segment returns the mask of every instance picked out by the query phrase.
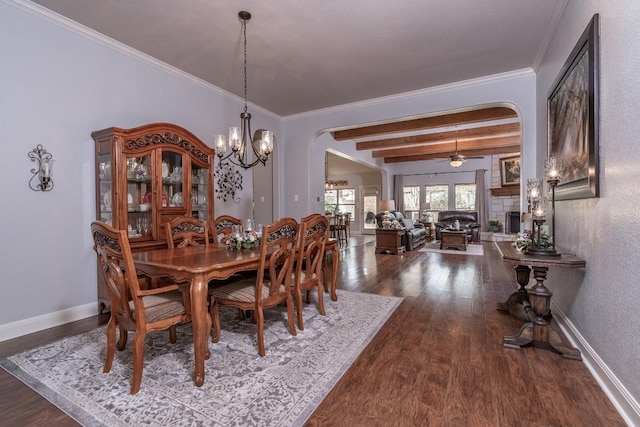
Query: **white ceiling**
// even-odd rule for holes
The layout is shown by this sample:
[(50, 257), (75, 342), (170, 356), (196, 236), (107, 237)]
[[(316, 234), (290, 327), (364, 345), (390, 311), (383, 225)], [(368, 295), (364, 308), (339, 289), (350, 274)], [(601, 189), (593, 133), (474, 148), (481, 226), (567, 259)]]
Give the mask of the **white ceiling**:
[(34, 0), (34, 2), (241, 97), (244, 93), (243, 80), (242, 25), (237, 15), (240, 10), (248, 10), (253, 16), (247, 25), (248, 63), (248, 101), (282, 116), (421, 89), (474, 78), (531, 67), (536, 69), (567, 0), (266, 0), (262, 1), (238, 0)]

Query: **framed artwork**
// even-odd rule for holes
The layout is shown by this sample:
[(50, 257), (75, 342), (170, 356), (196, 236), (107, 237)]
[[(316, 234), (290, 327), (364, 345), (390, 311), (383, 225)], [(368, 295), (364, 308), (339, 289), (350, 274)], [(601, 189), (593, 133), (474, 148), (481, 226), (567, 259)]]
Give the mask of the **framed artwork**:
[(599, 197), (599, 162), (598, 158), (599, 132), (599, 39), (599, 15), (595, 14), (574, 48), (553, 85), (547, 99), (548, 119), (548, 157), (560, 157), (564, 163), (560, 181), (555, 190), (555, 200), (562, 200)]
[(505, 186), (520, 185), (520, 174), (521, 168), (520, 159), (519, 155), (514, 157), (500, 158), (501, 185), (501, 186)]

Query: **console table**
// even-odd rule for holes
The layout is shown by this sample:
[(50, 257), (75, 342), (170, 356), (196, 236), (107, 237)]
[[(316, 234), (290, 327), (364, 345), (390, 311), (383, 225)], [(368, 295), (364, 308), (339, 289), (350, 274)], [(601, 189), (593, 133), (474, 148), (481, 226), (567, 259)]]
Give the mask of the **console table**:
[(405, 228), (397, 229), (376, 228), (376, 244), (375, 253), (391, 252), (392, 254), (399, 255), (403, 254), (405, 248), (402, 239), (405, 233)]
[[(569, 359), (581, 360), (580, 351), (567, 345), (562, 341), (558, 332), (551, 328), (545, 317), (548, 317), (552, 293), (544, 284), (549, 267), (574, 268), (582, 268), (586, 267), (586, 262), (576, 256), (568, 254), (563, 254), (559, 257), (550, 257), (529, 255), (515, 249), (510, 242), (506, 241), (495, 242), (504, 262), (515, 264), (516, 276), (520, 289), (509, 297), (506, 302), (497, 304), (497, 309), (509, 311), (512, 306), (519, 303), (524, 305), (526, 314), (530, 321), (524, 324), (516, 335), (503, 337), (503, 347), (519, 349), (530, 344), (536, 347), (545, 348), (556, 352)], [(524, 288), (528, 283), (530, 270), (533, 269), (536, 284), (530, 289)]]

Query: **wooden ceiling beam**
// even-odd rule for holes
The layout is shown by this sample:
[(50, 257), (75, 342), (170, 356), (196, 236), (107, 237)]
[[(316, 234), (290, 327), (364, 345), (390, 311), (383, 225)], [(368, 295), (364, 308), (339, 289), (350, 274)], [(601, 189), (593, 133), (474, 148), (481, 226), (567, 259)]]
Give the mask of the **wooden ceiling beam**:
[[(520, 152), (520, 145), (515, 146), (509, 146), (483, 149), (471, 150), (460, 153), (468, 157), (471, 156), (483, 156), (497, 154), (505, 154), (509, 153)], [(417, 161), (441, 159), (446, 162), (448, 156), (443, 156), (440, 154), (423, 154), (421, 155), (412, 155), (392, 157), (388, 157), (384, 158), (384, 163), (397, 163)]]
[[(455, 154), (456, 147), (454, 141), (442, 144), (434, 144), (372, 151), (372, 157), (377, 158), (402, 157), (416, 155), (434, 155), (443, 158)], [(459, 154), (468, 155), (469, 152), (475, 150), (490, 150), (505, 147), (517, 147), (515, 151), (520, 151), (521, 139), (521, 135), (502, 137), (458, 141), (458, 150)]]
[(494, 137), (521, 132), (520, 123), (511, 123), (485, 126), (459, 130), (439, 132), (428, 134), (417, 135), (360, 142), (356, 143), (356, 150), (370, 150), (383, 149), (402, 146), (419, 145), (427, 143), (433, 143), (450, 140), (461, 140), (467, 138)]
[(509, 107), (493, 107), (488, 108), (441, 115), (423, 118), (376, 125), (367, 126), (331, 132), (336, 141), (340, 141), (393, 133), (405, 132), (457, 125), (512, 118), (517, 118), (517, 113)]

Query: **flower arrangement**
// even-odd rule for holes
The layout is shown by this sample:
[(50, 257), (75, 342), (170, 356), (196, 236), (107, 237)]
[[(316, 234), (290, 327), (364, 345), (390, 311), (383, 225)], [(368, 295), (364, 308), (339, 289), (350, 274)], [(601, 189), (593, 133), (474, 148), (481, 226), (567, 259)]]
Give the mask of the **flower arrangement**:
[(223, 240), (222, 242), (227, 249), (231, 250), (250, 249), (259, 247), (261, 242), (261, 238), (256, 231), (248, 231), (250, 232), (245, 232), (233, 234)]
[(531, 247), (536, 247), (545, 248), (551, 246), (553, 240), (552, 236), (545, 232), (541, 232), (539, 237), (535, 234), (530, 231), (526, 230), (515, 237), (512, 244), (516, 249), (520, 251), (525, 250)]
[(518, 233), (516, 237), (514, 237), (512, 245), (519, 251), (522, 251), (528, 248), (531, 243), (531, 232), (529, 231), (523, 231), (525, 232)]

